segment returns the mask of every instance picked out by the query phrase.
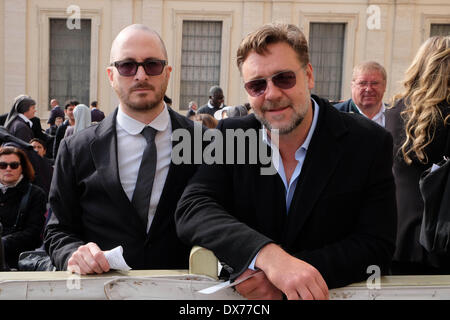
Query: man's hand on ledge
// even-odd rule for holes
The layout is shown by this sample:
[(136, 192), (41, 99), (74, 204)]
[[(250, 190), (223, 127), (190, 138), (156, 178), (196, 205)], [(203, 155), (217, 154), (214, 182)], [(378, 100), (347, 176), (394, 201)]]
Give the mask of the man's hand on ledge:
[[(254, 276), (235, 286), (236, 290), (243, 296), (248, 299), (253, 300), (282, 300), (282, 292), (271, 283), (267, 278), (264, 272), (260, 272), (260, 273)], [(244, 273), (239, 276), (236, 280), (237, 281), (250, 275), (257, 272), (249, 269), (247, 269)]]
[(307, 300), (320, 300), (329, 299), (328, 287), (319, 271), (311, 265), (286, 253), (282, 248), (272, 243), (263, 247), (258, 254), (255, 265), (259, 269), (263, 270), (267, 278), (273, 285), (284, 293), (289, 300), (296, 300), (300, 299)]
[(79, 247), (72, 255), (69, 259), (67, 269), (70, 272), (80, 274), (82, 275), (95, 273), (100, 274), (104, 272), (107, 272), (111, 269), (103, 251), (99, 248), (97, 244), (91, 242), (87, 244)]

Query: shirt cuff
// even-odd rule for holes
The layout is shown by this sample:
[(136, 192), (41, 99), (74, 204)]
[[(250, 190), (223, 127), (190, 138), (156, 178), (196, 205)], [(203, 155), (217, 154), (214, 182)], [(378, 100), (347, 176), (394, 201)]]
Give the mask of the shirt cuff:
[(259, 269), (255, 267), (256, 260), (258, 255), (259, 255), (260, 251), (258, 251), (258, 252), (253, 259), (248, 267), (248, 269), (250, 269), (254, 271), (259, 270)]

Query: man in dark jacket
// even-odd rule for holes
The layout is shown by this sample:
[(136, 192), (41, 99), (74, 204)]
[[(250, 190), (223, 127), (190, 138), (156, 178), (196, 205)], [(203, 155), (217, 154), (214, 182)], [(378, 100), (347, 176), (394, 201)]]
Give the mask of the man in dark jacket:
[(50, 104), (52, 108), (50, 112), (50, 115), (48, 120), (47, 123), (50, 127), (51, 126), (55, 125), (55, 122), (56, 118), (60, 117), (64, 118), (64, 112), (60, 106), (58, 100), (54, 99), (53, 98), (50, 102)]
[(384, 67), (374, 61), (367, 61), (356, 66), (353, 70), (351, 88), (352, 98), (346, 101), (333, 105), (340, 111), (360, 114), (370, 119), (384, 127), (385, 125), (385, 106), (383, 102), (383, 97), (385, 92), (387, 76)]
[(57, 128), (54, 140), (53, 149), (53, 158), (56, 159), (59, 148), (59, 146), (61, 141), (64, 137), (68, 126), (72, 126), (75, 125), (75, 119), (73, 113), (74, 108), (80, 103), (76, 100), (70, 100), (65, 103), (65, 114), (69, 118), (65, 121)]
[(91, 105), (91, 121), (94, 122), (99, 122), (103, 120), (105, 118), (105, 114), (99, 109), (98, 108), (98, 102), (96, 101), (92, 101), (90, 107)]
[[(237, 60), (254, 114), (220, 121), (217, 129), (222, 132), (224, 151), (215, 154), (223, 154), (225, 161), (210, 165), (202, 165), (190, 181), (179, 201), (175, 217), (179, 237), (191, 245), (198, 245), (211, 250), (232, 269), (231, 280), (238, 280), (255, 273), (258, 269), (263, 271), (235, 287), (245, 297), (255, 299), (281, 299), (283, 294), (289, 299), (328, 299), (328, 289), (343, 286), (366, 279), (368, 267), (377, 265), (380, 274), (387, 273), (395, 247), (396, 217), (395, 186), (392, 171), (392, 137), (385, 129), (360, 116), (339, 112), (326, 101), (309, 93), (314, 86), (313, 68), (309, 62), (307, 40), (296, 25), (272, 24), (260, 27), (245, 38), (238, 49)], [(272, 154), (271, 166), (261, 154), (267, 154), (266, 146)], [(252, 141), (251, 135), (260, 137), (259, 142)], [(236, 135), (245, 139), (235, 139)]]
[(169, 108), (163, 100), (172, 68), (167, 65), (167, 53), (160, 37), (156, 32), (143, 25), (131, 25), (122, 30), (113, 42), (110, 57), (110, 65), (107, 69), (108, 78), (120, 101), (119, 107), (98, 124), (87, 128), (62, 141), (56, 162), (49, 199), (53, 212), (45, 232), (45, 246), (58, 270), (67, 270), (83, 274), (107, 272), (111, 267), (104, 252), (122, 245), (125, 262), (133, 269), (184, 269), (188, 267), (190, 247), (182, 243), (176, 236), (174, 218), (176, 204), (188, 181), (197, 168), (192, 164), (176, 164), (171, 161), (172, 148), (178, 144), (171, 141), (172, 132), (178, 129), (193, 134), (194, 123)]

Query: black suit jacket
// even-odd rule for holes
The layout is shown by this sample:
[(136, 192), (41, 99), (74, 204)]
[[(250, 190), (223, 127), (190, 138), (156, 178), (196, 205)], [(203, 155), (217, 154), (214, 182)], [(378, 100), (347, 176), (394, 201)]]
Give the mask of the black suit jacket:
[(345, 112), (360, 114), (361, 114), (357, 108), (356, 107), (352, 99), (350, 99), (343, 102), (341, 102), (334, 104), (334, 107), (340, 111)]
[(222, 108), (214, 107), (215, 108), (210, 108), (208, 104), (206, 104), (202, 106), (197, 110), (197, 114), (208, 114), (214, 117), (214, 113), (219, 110), (226, 106), (224, 104)]
[[(387, 131), (373, 122), (358, 115), (339, 112), (324, 100), (314, 97), (320, 106), (317, 126), (311, 140), (288, 214), (286, 214), (285, 187), (279, 175), (261, 175), (261, 163), (246, 165), (202, 165), (191, 180), (179, 202), (176, 214), (177, 231), (181, 239), (192, 245), (199, 245), (210, 249), (234, 270), (230, 278), (235, 278), (246, 269), (257, 252), (265, 245), (272, 242), (278, 243), (289, 253), (313, 265), (322, 275), (330, 289), (368, 278), (367, 267), (375, 264), (386, 274), (395, 246), (396, 218), (395, 187), (392, 172), (392, 137)], [(220, 122), (218, 127), (223, 133), (227, 129), (260, 129), (261, 125), (252, 114), (244, 117), (227, 119)]]
[(56, 130), (56, 133), (54, 139), (53, 146), (53, 150), (52, 154), (54, 159), (56, 159), (59, 149), (60, 144), (65, 135), (65, 133), (70, 124), (69, 125), (69, 120), (65, 120)]
[(56, 117), (62, 117), (63, 119), (65, 118), (65, 114), (63, 109), (59, 106), (55, 106), (50, 112), (50, 114), (49, 118), (47, 122), (47, 124), (54, 125), (55, 123)]
[[(190, 247), (183, 244), (176, 236), (174, 214), (177, 202), (181, 195), (188, 180), (196, 170), (196, 166), (188, 164), (175, 165), (171, 163), (162, 194), (150, 229), (147, 235), (146, 227), (126, 195), (119, 180), (117, 153), (116, 122), (117, 108), (116, 111), (108, 116), (103, 121), (61, 141), (60, 151), (57, 159), (49, 197), (53, 213), (45, 232), (45, 247), (56, 267), (61, 270), (66, 269), (68, 259), (79, 246), (89, 242), (96, 242), (102, 250), (109, 250), (119, 245), (123, 246), (125, 259), (128, 265), (134, 269), (187, 269)], [(169, 109), (173, 129), (184, 128), (192, 132), (193, 122)]]
[(94, 122), (98, 122), (102, 121), (105, 117), (105, 115), (101, 110), (97, 109), (92, 109), (91, 112), (91, 121)]

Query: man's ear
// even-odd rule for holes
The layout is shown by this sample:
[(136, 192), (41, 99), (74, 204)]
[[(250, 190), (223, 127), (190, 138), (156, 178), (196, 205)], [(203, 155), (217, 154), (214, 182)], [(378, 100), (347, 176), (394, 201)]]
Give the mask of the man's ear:
[(113, 81), (113, 79), (114, 73), (112, 69), (112, 67), (107, 67), (106, 71), (107, 71), (108, 78), (110, 82), (110, 83), (112, 87)]
[(314, 76), (313, 69), (311, 63), (307, 63), (309, 64), (306, 67), (306, 74), (308, 81), (308, 86), (309, 90), (313, 89), (314, 87)]

